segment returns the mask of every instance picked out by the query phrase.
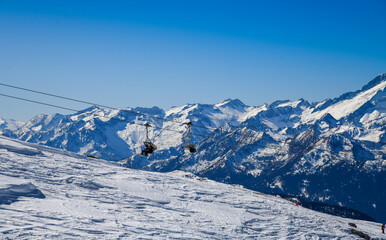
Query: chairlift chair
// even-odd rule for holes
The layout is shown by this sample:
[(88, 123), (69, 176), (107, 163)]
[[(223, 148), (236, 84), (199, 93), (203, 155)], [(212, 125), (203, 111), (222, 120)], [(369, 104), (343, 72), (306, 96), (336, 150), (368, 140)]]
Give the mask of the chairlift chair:
[(148, 134), (148, 128), (152, 126), (147, 123), (144, 125), (146, 128), (146, 140), (143, 142), (145, 146), (145, 147), (144, 151), (143, 149), (141, 155), (146, 156), (148, 156), (148, 154), (152, 154), (157, 148), (155, 144), (151, 142), (151, 141)]
[(186, 123), (186, 124), (188, 127), (188, 131), (186, 136), (183, 141), (184, 142), (182, 148), (185, 152), (190, 151), (188, 152), (193, 153), (197, 151), (193, 143), (192, 144), (191, 134), (190, 136), (191, 127), (192, 123), (190, 122)]

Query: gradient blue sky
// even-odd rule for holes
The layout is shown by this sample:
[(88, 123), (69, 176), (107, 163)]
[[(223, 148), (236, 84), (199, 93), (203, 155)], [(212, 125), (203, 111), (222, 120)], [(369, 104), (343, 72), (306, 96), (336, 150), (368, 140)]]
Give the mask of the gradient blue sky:
[[(336, 97), (346, 92), (359, 89), (379, 74), (386, 72), (386, 0), (356, 1), (322, 0), (308, 1), (242, 1), (192, 1), (186, 0), (166, 1), (120, 1), (24, 0), (0, 0), (0, 82), (118, 107), (147, 107), (158, 106), (164, 109), (189, 103), (216, 103), (228, 98), (238, 98), (246, 104), (255, 106), (281, 99), (295, 100), (303, 98), (311, 102)], [(26, 121), (38, 113), (71, 113), (56, 109), (0, 97), (0, 117)], [(0, 93), (22, 96), (82, 110), (86, 106), (12, 90), (0, 86)]]

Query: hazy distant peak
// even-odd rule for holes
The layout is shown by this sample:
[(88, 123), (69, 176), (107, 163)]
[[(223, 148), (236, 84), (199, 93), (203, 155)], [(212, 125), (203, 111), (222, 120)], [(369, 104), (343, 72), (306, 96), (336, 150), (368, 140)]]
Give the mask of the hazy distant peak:
[(132, 110), (132, 111), (146, 114), (153, 115), (161, 116), (165, 113), (163, 109), (162, 109), (158, 107), (154, 106), (150, 108), (141, 107), (137, 107), (133, 109)]
[(94, 105), (94, 106), (89, 107), (77, 113), (91, 112), (95, 110), (101, 110), (101, 108), (97, 106)]
[(241, 100), (237, 99), (227, 99), (221, 102), (216, 104), (215, 106), (219, 108), (223, 107), (224, 109), (224, 107), (239, 108), (244, 108), (248, 106), (244, 104)]

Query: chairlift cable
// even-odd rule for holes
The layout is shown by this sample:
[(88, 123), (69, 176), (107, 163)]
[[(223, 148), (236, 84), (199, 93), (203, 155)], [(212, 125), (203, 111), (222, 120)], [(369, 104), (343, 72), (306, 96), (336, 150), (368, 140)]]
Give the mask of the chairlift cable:
[[(45, 92), (22, 87), (15, 86), (10, 84), (0, 83), (1, 86), (3, 86), (16, 89), (30, 92), (48, 96), (62, 99), (66, 100), (85, 104), (89, 105), (96, 106), (113, 110), (117, 110), (132, 113), (137, 115), (141, 115), (147, 117), (160, 120), (165, 121), (171, 122), (179, 124), (185, 124), (185, 122), (178, 121), (160, 117), (144, 113), (137, 112), (130, 110), (126, 109), (122, 109), (110, 106), (95, 103), (87, 101), (77, 99), (58, 95)], [(206, 129), (213, 131), (217, 129), (217, 128), (199, 125), (193, 125), (194, 127)]]
[[(109, 119), (126, 122), (132, 124), (143, 126), (145, 126), (145, 124), (142, 124), (131, 121), (128, 121), (120, 118), (108, 116), (106, 116), (94, 113), (90, 113), (89, 111), (79, 110), (78, 110), (71, 108), (61, 106), (47, 103), (33, 100), (5, 94), (0, 93), (0, 96), (2, 96), (6, 97), (20, 100), (34, 103), (38, 104), (52, 107), (70, 111), (82, 114), (83, 113), (88, 113), (91, 115), (103, 118)], [(150, 127), (163, 130), (171, 131), (179, 133), (181, 133), (182, 132), (173, 129), (169, 129), (155, 126), (149, 125)]]

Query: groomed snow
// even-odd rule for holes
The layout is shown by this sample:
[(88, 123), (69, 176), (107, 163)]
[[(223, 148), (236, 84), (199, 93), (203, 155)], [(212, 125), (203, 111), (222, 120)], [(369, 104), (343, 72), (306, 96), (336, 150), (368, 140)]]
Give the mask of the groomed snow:
[[(0, 239), (358, 239), (349, 230), (348, 222), (354, 222), (358, 228), (371, 236), (381, 238), (380, 225), (376, 223), (346, 219), (316, 212), (297, 206), (281, 198), (265, 195), (245, 189), (198, 178), (191, 174), (179, 171), (166, 174), (132, 170), (101, 160), (89, 159), (59, 150), (20, 142), (0, 136), (0, 181), (7, 185), (27, 183), (34, 186), (44, 194), (46, 198), (22, 197), (10, 205), (0, 205)], [(30, 155), (31, 149), (41, 154)]]

